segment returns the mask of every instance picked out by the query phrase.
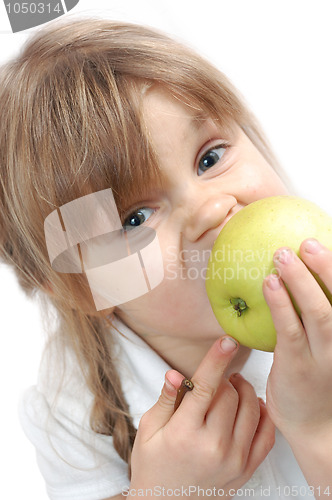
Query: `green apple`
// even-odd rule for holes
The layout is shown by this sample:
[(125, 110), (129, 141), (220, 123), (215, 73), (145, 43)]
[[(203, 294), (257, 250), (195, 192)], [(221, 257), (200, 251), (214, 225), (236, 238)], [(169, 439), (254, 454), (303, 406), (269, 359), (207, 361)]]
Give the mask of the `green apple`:
[[(272, 196), (249, 204), (234, 215), (222, 229), (214, 244), (208, 265), (206, 277), (206, 289), (214, 313), (223, 330), (244, 345), (252, 348), (267, 351), (273, 351), (276, 343), (276, 333), (269, 308), (263, 296), (262, 285), (265, 277), (276, 270), (273, 263), (273, 254), (280, 247), (287, 246), (291, 248), (299, 255), (299, 247), (305, 238), (315, 238), (332, 250), (332, 218), (312, 202), (295, 196)], [(332, 304), (332, 296), (317, 276), (313, 274)], [(300, 314), (298, 307), (293, 301), (296, 311)]]

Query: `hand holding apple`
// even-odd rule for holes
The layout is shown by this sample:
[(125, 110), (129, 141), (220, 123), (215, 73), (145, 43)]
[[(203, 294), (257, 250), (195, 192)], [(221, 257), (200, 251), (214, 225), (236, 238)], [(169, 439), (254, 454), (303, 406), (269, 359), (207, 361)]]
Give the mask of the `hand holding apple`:
[[(307, 238), (316, 238), (332, 251), (332, 218), (312, 202), (293, 196), (276, 196), (262, 199), (247, 206), (234, 215), (223, 228), (214, 245), (207, 269), (206, 286), (208, 296), (215, 315), (225, 332), (235, 338), (241, 343), (249, 347), (267, 351), (273, 351), (276, 343), (276, 330), (270, 310), (263, 293), (263, 282), (267, 275), (278, 272), (273, 260), (274, 253), (281, 247), (290, 247), (298, 256), (302, 241)], [(314, 271), (314, 275), (328, 299), (332, 304), (332, 294)], [(295, 309), (300, 313), (299, 304), (294, 300)]]
[[(289, 248), (285, 247), (277, 251), (274, 257), (274, 262), (281, 277), (268, 276), (264, 281), (263, 292), (270, 309), (277, 334), (277, 342), (274, 354), (274, 359), (267, 386), (267, 407), (270, 417), (287, 439), (304, 474), (308, 483), (319, 496), (330, 496), (332, 484), (332, 395), (331, 389), (332, 373), (332, 308), (329, 300), (332, 290), (332, 252), (317, 240), (307, 239), (300, 246), (300, 258)], [(309, 269), (319, 277), (328, 293), (325, 294)], [(301, 312), (301, 320), (294, 309), (290, 294)]]
[[(224, 227), (214, 246), (207, 275), (207, 290), (214, 311), (225, 331), (250, 347), (266, 350), (275, 350), (273, 363), (267, 386), (267, 409), (272, 420), (289, 442), (308, 483), (320, 496), (331, 495), (332, 459), (332, 394), (331, 390), (332, 368), (332, 219), (315, 205), (307, 201), (294, 197), (283, 196), (263, 199), (246, 207), (236, 214)], [(248, 278), (234, 275), (239, 268), (239, 257)], [(233, 250), (228, 254), (225, 249)]]

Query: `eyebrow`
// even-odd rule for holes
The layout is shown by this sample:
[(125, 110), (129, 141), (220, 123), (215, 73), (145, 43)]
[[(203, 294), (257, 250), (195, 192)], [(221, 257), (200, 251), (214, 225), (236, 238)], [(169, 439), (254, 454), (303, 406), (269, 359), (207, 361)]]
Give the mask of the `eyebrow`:
[(209, 116), (204, 112), (202, 111), (198, 113), (194, 115), (193, 115), (190, 121), (190, 124), (193, 128), (196, 131), (200, 130), (200, 129), (206, 122), (209, 118)]

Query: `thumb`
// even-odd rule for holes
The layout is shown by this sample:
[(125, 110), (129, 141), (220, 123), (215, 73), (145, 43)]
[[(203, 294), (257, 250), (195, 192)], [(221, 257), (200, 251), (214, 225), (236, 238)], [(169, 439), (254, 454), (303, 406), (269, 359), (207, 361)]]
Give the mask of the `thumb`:
[(166, 425), (170, 419), (174, 412), (174, 405), (177, 395), (178, 390), (184, 377), (183, 375), (175, 370), (168, 370), (165, 375), (165, 381), (160, 395), (158, 400), (155, 404), (143, 417), (146, 424), (148, 420), (149, 433), (153, 434)]

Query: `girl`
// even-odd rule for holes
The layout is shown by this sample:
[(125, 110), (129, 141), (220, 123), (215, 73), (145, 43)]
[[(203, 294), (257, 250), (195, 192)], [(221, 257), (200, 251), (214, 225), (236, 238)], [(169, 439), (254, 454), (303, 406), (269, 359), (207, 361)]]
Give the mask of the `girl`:
[[(257, 124), (223, 74), (185, 47), (161, 34), (139, 26), (96, 20), (83, 20), (68, 24), (56, 23), (30, 41), (18, 58), (3, 68), (0, 91), (1, 111), (0, 155), (1, 169), (1, 252), (3, 260), (14, 267), (26, 293), (43, 292), (46, 305), (56, 311), (57, 324), (44, 355), (38, 385), (27, 391), (20, 408), (23, 427), (36, 447), (39, 465), (51, 499), (98, 499), (143, 496), (250, 496), (275, 498), (323, 496), (331, 493), (332, 399), (330, 395), (332, 314), (329, 302), (303, 263), (289, 249), (280, 249), (274, 258), (283, 280), (268, 276), (263, 287), (279, 337), (271, 369), (271, 355), (242, 348), (220, 329), (205, 295), (204, 270), (215, 238), (229, 218), (247, 204), (266, 196), (288, 194), (287, 183)], [(56, 270), (45, 241), (44, 227), (51, 213), (62, 214), (63, 206), (110, 188), (125, 234), (133, 236), (140, 226), (156, 231), (163, 262), (163, 281), (145, 294), (98, 309), (87, 271), (89, 259), (81, 244), (77, 260), (85, 267), (81, 273), (71, 268)], [(328, 288), (332, 289), (331, 253), (310, 238), (302, 243), (301, 254), (306, 265), (319, 273)], [(183, 377), (191, 378), (194, 386), (174, 412), (175, 397)], [(301, 322), (294, 311), (285, 283), (303, 311)], [(266, 407), (262, 399), (270, 367)], [(94, 251), (113, 251), (97, 241)], [(93, 227), (86, 218), (87, 232)], [(132, 276), (132, 289), (138, 285)]]

